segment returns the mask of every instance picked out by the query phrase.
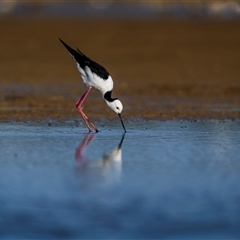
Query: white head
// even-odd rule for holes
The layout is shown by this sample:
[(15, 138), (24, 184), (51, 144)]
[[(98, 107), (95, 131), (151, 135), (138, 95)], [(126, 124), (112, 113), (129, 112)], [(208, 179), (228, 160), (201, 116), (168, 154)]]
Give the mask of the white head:
[(118, 114), (119, 117), (124, 130), (126, 133), (126, 131), (121, 115), (122, 109), (123, 111), (123, 106), (121, 102), (119, 101), (121, 100), (115, 99), (113, 101), (109, 101), (105, 99), (105, 100), (107, 104), (114, 112)]
[(108, 101), (106, 101), (107, 104), (115, 113), (120, 114), (122, 112), (123, 108), (123, 106), (120, 100), (116, 99), (110, 102)]

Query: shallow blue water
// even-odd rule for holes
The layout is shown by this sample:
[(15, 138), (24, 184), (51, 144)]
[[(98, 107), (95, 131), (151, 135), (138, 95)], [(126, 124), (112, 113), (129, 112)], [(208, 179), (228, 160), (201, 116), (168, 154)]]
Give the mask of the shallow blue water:
[(0, 124), (0, 237), (5, 239), (10, 238), (49, 238), (53, 239), (66, 238), (187, 238), (240, 238), (240, 161), (239, 153), (240, 137), (240, 121), (148, 121), (137, 120), (126, 124), (128, 132), (123, 136), (122, 130), (118, 123), (98, 123), (101, 133), (87, 135), (84, 127), (77, 127), (72, 123), (53, 123), (50, 127), (47, 123), (7, 124)]

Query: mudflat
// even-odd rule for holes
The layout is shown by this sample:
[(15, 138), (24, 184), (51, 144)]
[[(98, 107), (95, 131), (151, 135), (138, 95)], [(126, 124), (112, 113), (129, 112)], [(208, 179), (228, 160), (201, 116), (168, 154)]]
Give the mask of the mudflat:
[[(123, 119), (141, 118), (155, 119), (238, 119), (240, 115), (240, 43), (240, 21), (200, 20), (188, 20), (146, 19), (142, 20), (130, 19), (126, 20), (120, 19), (55, 18), (13, 17), (0, 17), (1, 34), (0, 43), (0, 117), (1, 121), (41, 120), (46, 119), (65, 120), (80, 117), (75, 107), (75, 103), (86, 89), (71, 57), (59, 41), (59, 36), (72, 47), (76, 46), (92, 59), (103, 65), (110, 73), (114, 80), (114, 87), (113, 96), (119, 98), (124, 104)], [(110, 119), (115, 119), (115, 115), (104, 102), (98, 92), (93, 90), (85, 102), (84, 108), (87, 115), (93, 119), (105, 118)]]

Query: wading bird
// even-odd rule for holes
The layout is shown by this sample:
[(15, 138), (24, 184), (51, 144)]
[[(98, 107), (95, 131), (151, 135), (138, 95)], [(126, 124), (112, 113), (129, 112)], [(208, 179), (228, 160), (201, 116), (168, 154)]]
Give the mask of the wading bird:
[(72, 57), (76, 63), (77, 68), (81, 75), (83, 81), (88, 89), (83, 95), (76, 103), (76, 107), (83, 119), (90, 133), (91, 131), (91, 127), (97, 132), (99, 131), (96, 127), (89, 119), (83, 111), (82, 108), (83, 103), (92, 88), (98, 90), (102, 94), (103, 98), (107, 104), (114, 112), (118, 114), (124, 130), (126, 133), (126, 130), (122, 120), (121, 113), (123, 109), (123, 105), (118, 98), (112, 98), (111, 96), (113, 88), (113, 82), (112, 78), (106, 69), (102, 66), (96, 62), (95, 62), (85, 55), (77, 48), (77, 50), (73, 49), (60, 39), (59, 39), (69, 52)]

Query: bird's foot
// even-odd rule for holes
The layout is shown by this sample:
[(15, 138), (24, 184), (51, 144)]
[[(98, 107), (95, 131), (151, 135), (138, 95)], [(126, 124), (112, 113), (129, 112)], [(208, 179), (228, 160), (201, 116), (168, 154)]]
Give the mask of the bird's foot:
[[(94, 128), (96, 134), (97, 133), (100, 131), (98, 129)], [(91, 133), (92, 131), (93, 130), (89, 128), (88, 131), (88, 133)]]

